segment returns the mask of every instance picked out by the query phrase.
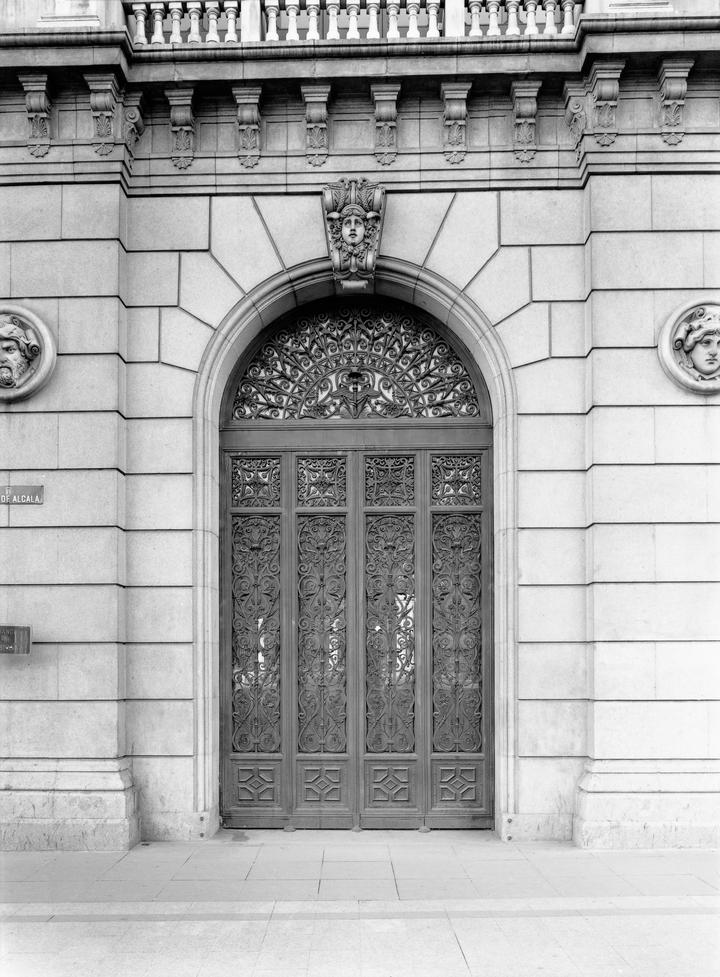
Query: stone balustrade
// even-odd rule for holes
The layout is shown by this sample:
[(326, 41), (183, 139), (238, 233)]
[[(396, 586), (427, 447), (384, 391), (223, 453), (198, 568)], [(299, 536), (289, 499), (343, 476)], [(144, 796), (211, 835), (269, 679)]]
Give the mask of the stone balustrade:
[(573, 34), (584, 3), (574, 0), (143, 0), (123, 0), (134, 45), (228, 44), (266, 42), (382, 40), (454, 38), (509, 38), (554, 37)]

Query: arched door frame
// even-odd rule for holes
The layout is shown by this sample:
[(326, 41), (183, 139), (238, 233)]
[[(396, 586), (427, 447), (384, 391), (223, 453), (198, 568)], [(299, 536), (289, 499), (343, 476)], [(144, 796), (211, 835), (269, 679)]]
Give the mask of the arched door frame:
[[(222, 320), (203, 355), (195, 385), (193, 403), (193, 587), (194, 669), (194, 786), (195, 834), (211, 834), (218, 825), (219, 763), (219, 600), (218, 596), (219, 514), (219, 434), (220, 412), (226, 385), (240, 357), (259, 332), (291, 309), (336, 293), (328, 260), (314, 260), (272, 277), (250, 292)], [(476, 305), (448, 281), (413, 264), (395, 259), (379, 260), (374, 291), (428, 311), (463, 342), (484, 377), (490, 396), (493, 414), (494, 496), (494, 607), (495, 827), (502, 837), (516, 804), (516, 617), (517, 583), (516, 533), (516, 395), (511, 368), (504, 349), (491, 324)]]

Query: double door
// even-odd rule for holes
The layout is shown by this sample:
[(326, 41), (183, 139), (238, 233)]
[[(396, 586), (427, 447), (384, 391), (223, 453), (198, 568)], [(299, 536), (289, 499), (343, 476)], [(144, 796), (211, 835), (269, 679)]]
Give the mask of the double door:
[(223, 529), (222, 798), (224, 825), (240, 827), (483, 827), (492, 825), (492, 752), (490, 586), (490, 450), (480, 437), (468, 448), (470, 430), (457, 425), (381, 432), (369, 426), (309, 433), (287, 448), (287, 431), (277, 430), (260, 451), (237, 431), (234, 438), (244, 446), (224, 450), (226, 516)]

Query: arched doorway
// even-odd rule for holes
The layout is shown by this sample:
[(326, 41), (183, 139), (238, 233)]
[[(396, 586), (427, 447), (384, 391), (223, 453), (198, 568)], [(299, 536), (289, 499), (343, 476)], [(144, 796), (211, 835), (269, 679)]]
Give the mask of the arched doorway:
[(221, 421), (221, 805), (223, 824), (232, 827), (492, 827), (493, 821), (492, 626), (492, 419), (487, 389), (465, 350), (431, 316), (398, 302), (342, 299), (297, 309), (261, 334), (242, 359), (226, 388)]

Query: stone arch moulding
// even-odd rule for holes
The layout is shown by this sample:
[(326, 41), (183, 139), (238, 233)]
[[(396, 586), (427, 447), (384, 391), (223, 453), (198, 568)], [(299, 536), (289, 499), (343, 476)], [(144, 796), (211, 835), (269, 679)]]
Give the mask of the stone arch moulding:
[[(247, 294), (223, 319), (203, 355), (196, 380), (193, 403), (194, 447), (193, 483), (194, 758), (195, 822), (187, 828), (195, 837), (211, 834), (219, 824), (219, 616), (217, 579), (219, 542), (219, 419), (224, 390), (237, 361), (258, 333), (291, 309), (336, 293), (328, 260), (319, 258), (278, 274)], [(516, 808), (516, 603), (517, 599), (516, 496), (516, 394), (512, 371), (501, 341), (480, 309), (448, 281), (411, 263), (395, 259), (379, 259), (374, 293), (398, 299), (431, 313), (458, 337), (473, 357), (487, 384), (492, 404), (494, 439), (494, 608), (495, 829), (503, 838), (512, 833), (512, 821)]]

